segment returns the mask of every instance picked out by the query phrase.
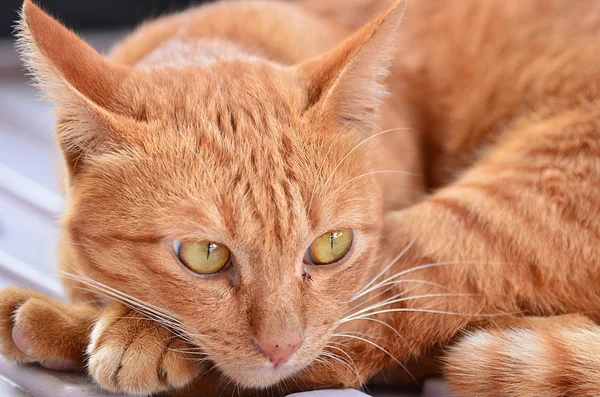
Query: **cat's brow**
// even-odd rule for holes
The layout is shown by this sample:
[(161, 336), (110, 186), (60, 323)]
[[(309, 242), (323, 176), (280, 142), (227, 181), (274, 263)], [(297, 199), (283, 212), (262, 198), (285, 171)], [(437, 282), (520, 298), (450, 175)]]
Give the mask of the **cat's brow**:
[(83, 238), (87, 241), (91, 241), (99, 244), (110, 241), (112, 242), (119, 241), (128, 242), (136, 244), (157, 244), (163, 241), (166, 237), (155, 235), (138, 235), (136, 236), (117, 233), (90, 235), (83, 233), (77, 229), (71, 229), (70, 232), (71, 234), (80, 238)]

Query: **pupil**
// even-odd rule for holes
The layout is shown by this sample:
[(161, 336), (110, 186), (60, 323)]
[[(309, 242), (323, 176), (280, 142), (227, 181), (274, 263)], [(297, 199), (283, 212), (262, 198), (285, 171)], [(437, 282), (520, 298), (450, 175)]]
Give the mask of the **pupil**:
[(212, 251), (217, 248), (217, 244), (212, 243), (208, 243), (207, 250), (207, 254), (206, 259), (208, 260)]

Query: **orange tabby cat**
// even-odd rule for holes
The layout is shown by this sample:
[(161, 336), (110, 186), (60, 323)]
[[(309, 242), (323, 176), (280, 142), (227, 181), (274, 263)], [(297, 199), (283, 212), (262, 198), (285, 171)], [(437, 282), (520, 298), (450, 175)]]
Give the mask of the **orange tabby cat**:
[[(558, 0), (466, 0), (458, 2), (411, 0), (403, 20), (404, 3), (379, 0), (280, 2), (225, 2), (196, 8), (145, 24), (127, 38), (105, 59), (28, 0), (24, 3), (20, 37), (22, 51), (39, 84), (57, 106), (57, 139), (66, 159), (68, 208), (64, 215), (60, 262), (71, 304), (58, 303), (32, 291), (11, 288), (0, 293), (0, 351), (17, 361), (36, 361), (51, 369), (87, 368), (93, 379), (105, 389), (141, 394), (213, 395), (222, 391), (256, 393), (326, 387), (359, 386), (384, 369), (422, 360), (457, 340), (446, 359), (445, 372), (458, 396), (584, 396), (600, 394), (598, 353), (600, 296), (598, 263), (600, 170), (600, 56), (594, 51), (600, 35), (600, 1), (584, 0), (567, 4)], [(393, 96), (386, 97), (383, 84), (389, 66), (392, 76), (386, 82)]]

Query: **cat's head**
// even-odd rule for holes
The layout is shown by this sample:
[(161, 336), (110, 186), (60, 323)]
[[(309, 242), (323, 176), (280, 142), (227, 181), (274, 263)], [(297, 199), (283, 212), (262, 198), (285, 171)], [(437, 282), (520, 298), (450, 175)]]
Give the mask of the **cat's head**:
[(72, 254), (63, 266), (101, 283), (88, 286), (114, 299), (120, 299), (186, 333), (225, 374), (244, 386), (268, 386), (306, 367), (319, 355), (331, 337), (355, 295), (376, 272), (382, 211), (380, 192), (372, 174), (372, 137), (376, 132), (383, 79), (392, 55), (392, 38), (402, 16), (399, 2), (336, 48), (319, 57), (290, 67), (259, 60), (230, 60), (195, 66), (142, 69), (112, 63), (30, 2), (25, 2), (20, 37), (21, 50), (40, 87), (57, 106), (57, 140), (64, 155), (67, 173), (66, 188), (68, 207), (62, 221)]

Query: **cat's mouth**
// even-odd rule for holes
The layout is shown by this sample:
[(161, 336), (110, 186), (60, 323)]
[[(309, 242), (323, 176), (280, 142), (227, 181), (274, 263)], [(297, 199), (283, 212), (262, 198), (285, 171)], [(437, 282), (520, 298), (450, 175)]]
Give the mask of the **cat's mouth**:
[(294, 375), (303, 370), (306, 366), (306, 360), (303, 360), (298, 357), (293, 357), (290, 361), (280, 366), (275, 366), (272, 362), (257, 363), (251, 366), (245, 366), (241, 368), (239, 366), (233, 367), (226, 365), (219, 365), (222, 371), (237, 383), (238, 385), (249, 388), (266, 388), (282, 381)]

